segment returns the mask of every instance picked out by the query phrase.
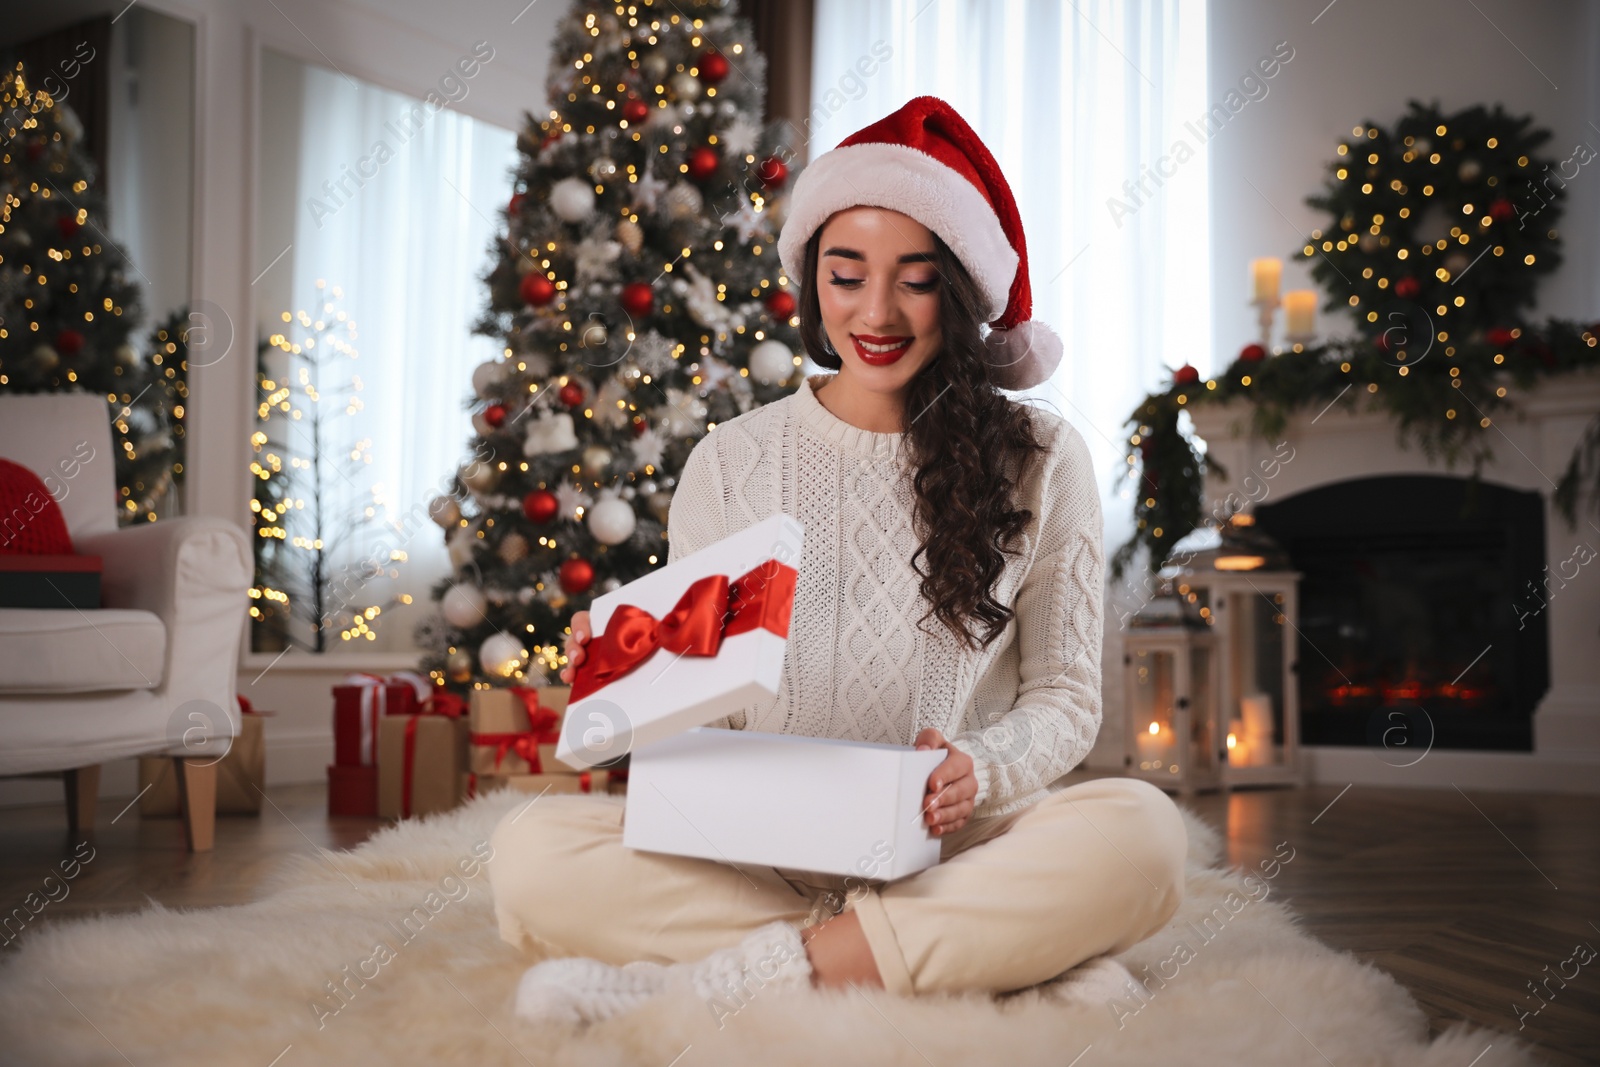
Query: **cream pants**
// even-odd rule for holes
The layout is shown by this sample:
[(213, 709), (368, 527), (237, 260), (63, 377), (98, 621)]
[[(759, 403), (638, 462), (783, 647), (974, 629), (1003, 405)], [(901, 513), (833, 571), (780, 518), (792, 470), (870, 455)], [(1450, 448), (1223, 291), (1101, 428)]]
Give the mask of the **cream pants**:
[(1119, 953), (1160, 930), (1183, 899), (1187, 832), (1175, 803), (1155, 785), (1133, 778), (1104, 778), (1068, 787), (1016, 812), (974, 820), (941, 841), (941, 863), (891, 883), (635, 851), (622, 845), (623, 797), (551, 795), (511, 810), (494, 830), (489, 871), (500, 933), (511, 945), (540, 944), (555, 955), (583, 955), (619, 965), (639, 958), (669, 963), (696, 960), (777, 919), (804, 925), (826, 920), (842, 908), (855, 910), (886, 989), (899, 994), (972, 991), (1005, 992), (1047, 980), (1096, 955)]

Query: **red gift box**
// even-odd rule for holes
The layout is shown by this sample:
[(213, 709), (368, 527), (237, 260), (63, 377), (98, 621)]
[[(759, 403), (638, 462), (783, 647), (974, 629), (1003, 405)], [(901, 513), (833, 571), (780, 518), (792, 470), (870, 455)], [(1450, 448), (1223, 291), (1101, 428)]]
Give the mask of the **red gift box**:
[(333, 686), (334, 714), (335, 764), (341, 766), (376, 766), (378, 719), (384, 715), (403, 715), (419, 713), (431, 694), (431, 685), (415, 672), (396, 672), (387, 679), (364, 673), (350, 674), (341, 684)]
[(328, 770), (328, 815), (333, 816), (352, 816), (377, 818), (378, 809), (378, 769), (374, 766), (351, 766), (329, 765)]

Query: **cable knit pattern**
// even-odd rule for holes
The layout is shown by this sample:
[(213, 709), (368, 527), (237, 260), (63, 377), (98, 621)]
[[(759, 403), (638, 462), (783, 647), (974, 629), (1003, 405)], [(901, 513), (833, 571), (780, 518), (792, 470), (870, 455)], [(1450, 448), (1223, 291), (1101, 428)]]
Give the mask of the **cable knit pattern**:
[(813, 393), (833, 375), (817, 373), (791, 395), (716, 426), (690, 453), (669, 512), (669, 563), (780, 511), (801, 521), (805, 534), (789, 640), (777, 697), (711, 723), (722, 727), (910, 745), (921, 728), (934, 727), (974, 759), (979, 791), (975, 816), (1001, 814), (1030, 805), (1089, 753), (1100, 725), (1104, 565), (1101, 506), (1087, 446), (1077, 428), (1046, 409), (1029, 407), (1051, 448), (1033, 483), (1023, 488), (1023, 504), (1034, 512), (1018, 555), (1009, 556), (994, 595), (1017, 612), (1005, 631), (983, 650), (970, 650), (934, 615), (917, 624), (930, 607), (911, 562), (915, 552), (913, 471), (904, 458), (904, 435), (865, 431), (837, 418)]

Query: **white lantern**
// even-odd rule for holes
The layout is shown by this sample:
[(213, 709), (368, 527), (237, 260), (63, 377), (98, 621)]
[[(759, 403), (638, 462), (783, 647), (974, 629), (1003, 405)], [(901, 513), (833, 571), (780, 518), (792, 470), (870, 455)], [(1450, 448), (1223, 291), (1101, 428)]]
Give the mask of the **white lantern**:
[(1125, 687), (1125, 766), (1128, 774), (1186, 795), (1198, 789), (1218, 788), (1222, 783), (1213, 699), (1215, 638), (1173, 595), (1158, 595), (1131, 619), (1124, 645)]

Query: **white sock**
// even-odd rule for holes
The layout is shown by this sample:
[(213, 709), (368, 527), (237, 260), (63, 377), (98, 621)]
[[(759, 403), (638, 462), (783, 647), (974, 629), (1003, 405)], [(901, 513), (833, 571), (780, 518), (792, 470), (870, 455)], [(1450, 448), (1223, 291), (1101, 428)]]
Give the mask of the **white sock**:
[(620, 967), (587, 958), (569, 957), (543, 961), (529, 969), (518, 984), (515, 1013), (532, 1021), (551, 1021), (581, 1025), (609, 1018), (631, 1009), (668, 988), (684, 989), (707, 1001), (741, 1006), (761, 990), (809, 987), (812, 970), (797, 926), (778, 920), (752, 931), (737, 944), (712, 953), (699, 961), (669, 965), (640, 960)]
[(737, 944), (714, 952), (696, 963), (674, 965), (668, 969), (668, 985), (690, 988), (701, 999), (742, 1004), (763, 989), (791, 989), (811, 986), (812, 969), (798, 927), (786, 921), (775, 921), (750, 932)]

